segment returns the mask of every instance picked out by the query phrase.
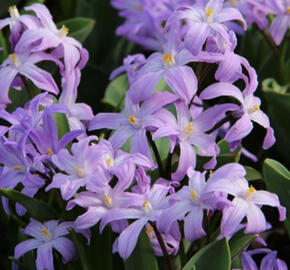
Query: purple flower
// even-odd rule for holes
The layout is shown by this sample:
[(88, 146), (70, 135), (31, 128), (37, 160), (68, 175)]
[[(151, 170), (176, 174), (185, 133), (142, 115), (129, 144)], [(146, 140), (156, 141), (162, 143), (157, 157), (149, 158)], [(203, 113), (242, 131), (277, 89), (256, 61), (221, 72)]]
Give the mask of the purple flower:
[(162, 53), (157, 52), (152, 54), (147, 60), (145, 65), (140, 70), (135, 81), (131, 85), (128, 92), (134, 103), (136, 103), (150, 98), (155, 87), (159, 81), (163, 78), (168, 85), (177, 96), (188, 104), (197, 90), (197, 80), (192, 68), (185, 65), (192, 60), (191, 54), (185, 49), (179, 46), (177, 39), (178, 34), (174, 29), (169, 32), (168, 40)]
[(225, 42), (229, 43), (228, 30), (224, 24), (224, 22), (235, 20), (241, 21), (246, 29), (246, 23), (242, 16), (238, 10), (234, 8), (223, 8), (223, 0), (210, 0), (208, 1), (201, 1), (197, 2), (194, 6), (183, 6), (178, 8), (170, 17), (167, 22), (167, 27), (171, 27), (171, 25), (177, 22), (182, 20), (186, 20), (188, 25), (187, 31), (185, 35), (185, 47), (189, 50), (194, 54), (198, 54), (202, 49), (202, 47), (208, 37), (214, 37), (221, 36)]
[(9, 55), (9, 57), (1, 64), (0, 69), (0, 81), (1, 87), (0, 98), (0, 102), (1, 106), (5, 105), (11, 102), (8, 96), (9, 87), (10, 87), (13, 81), (18, 74), (23, 76), (31, 80), (36, 86), (42, 90), (45, 90), (54, 94), (58, 94), (58, 88), (52, 76), (46, 71), (40, 68), (35, 65), (39, 62), (47, 60), (56, 62), (61, 68), (62, 65), (58, 59), (51, 55), (41, 52), (29, 54), (25, 53), (20, 53), (17, 51), (14, 53)]
[(89, 142), (98, 138), (95, 136), (91, 136), (77, 143), (73, 144), (71, 149), (72, 155), (69, 153), (67, 149), (62, 149), (56, 154), (52, 156), (52, 162), (62, 171), (66, 172), (68, 174), (58, 173), (54, 175), (52, 183), (46, 187), (46, 191), (55, 188), (59, 188), (62, 196), (64, 200), (68, 200), (77, 192), (79, 188), (86, 185), (92, 178), (96, 177), (95, 173), (98, 168), (98, 164), (96, 164), (94, 160), (95, 156), (94, 146), (89, 145)]
[(63, 222), (61, 223), (57, 220), (52, 220), (42, 223), (30, 218), (30, 222), (24, 230), (23, 232), (30, 236), (34, 239), (29, 239), (22, 242), (15, 247), (14, 257), (18, 259), (30, 250), (37, 249), (36, 266), (37, 270), (54, 270), (53, 261), (53, 249), (55, 249), (61, 254), (63, 263), (66, 263), (72, 260), (76, 256), (76, 251), (72, 241), (64, 237), (66, 235), (70, 232), (66, 229), (72, 226), (72, 222)]
[(280, 44), (287, 30), (290, 26), (290, 4), (289, 0), (267, 0), (265, 1), (272, 13), (276, 14), (276, 16), (269, 29), (269, 31), (277, 45), (281, 45)]
[(261, 248), (259, 249), (253, 250), (245, 252), (242, 253), (241, 257), (241, 261), (243, 266), (243, 270), (258, 270), (258, 268), (256, 263), (252, 257), (252, 256), (257, 254), (266, 253), (266, 256), (262, 259), (259, 270), (274, 270), (272, 269), (279, 270), (287, 270), (288, 268), (285, 262), (284, 261), (277, 258), (277, 252), (266, 248)]
[[(285, 215), (286, 209), (280, 205), (278, 196), (272, 193), (265, 191), (257, 191), (253, 186), (249, 186), (248, 181), (243, 176), (245, 175), (245, 171), (241, 165), (237, 164), (229, 164), (223, 167), (229, 166), (233, 167), (228, 172), (224, 170), (217, 175), (220, 177), (212, 176), (208, 183), (209, 185), (208, 191), (224, 192), (235, 196), (230, 207), (224, 209), (221, 225), (221, 234), (224, 236), (230, 236), (240, 224), (244, 217), (247, 217), (247, 223), (245, 231), (247, 233), (260, 233), (266, 229), (266, 221), (263, 213), (260, 208), (264, 205), (267, 205), (278, 208), (280, 216), (280, 221), (282, 221), (286, 218)], [(235, 170), (243, 171), (242, 177), (236, 179), (229, 177), (233, 172)]]
[(131, 146), (131, 153), (139, 153), (146, 156), (151, 160), (152, 159), (146, 136), (146, 131), (151, 127), (157, 128), (163, 124), (162, 120), (155, 116), (155, 113), (161, 108), (174, 102), (176, 99), (175, 95), (165, 92), (157, 92), (148, 100), (146, 100), (140, 107), (138, 104), (134, 105), (131, 100), (130, 97), (126, 96), (124, 113), (98, 113), (91, 122), (89, 128), (91, 130), (105, 128), (112, 129), (116, 129), (116, 131), (109, 140), (111, 142), (114, 149), (118, 149), (123, 146), (128, 139), (132, 137), (130, 142)]
[[(82, 46), (78, 41), (73, 38), (67, 36), (70, 30), (63, 25), (61, 29), (57, 29), (57, 28), (53, 21), (50, 13), (46, 6), (41, 4), (36, 3), (24, 9), (30, 11), (34, 11), (39, 19), (43, 27), (36, 29), (29, 29), (25, 31), (16, 46), (15, 50), (20, 52), (24, 52), (30, 49), (32, 51), (41, 51), (45, 50), (49, 48), (55, 48), (53, 54), (59, 58), (63, 57), (65, 66), (65, 73), (68, 74), (76, 67), (82, 69), (86, 63), (88, 59), (88, 53)], [(36, 46), (34, 45), (37, 41), (39, 43)]]
[(253, 128), (252, 120), (267, 129), (267, 133), (264, 139), (263, 148), (266, 149), (272, 146), (275, 142), (274, 132), (270, 125), (268, 116), (260, 110), (260, 106), (261, 102), (259, 98), (252, 95), (252, 93), (247, 93), (246, 91), (242, 94), (240, 90), (235, 86), (229, 83), (215, 83), (204, 89), (200, 96), (201, 99), (210, 99), (222, 96), (232, 96), (240, 102), (241, 106), (239, 110), (234, 113), (239, 117), (240, 117), (230, 129), (226, 132), (225, 140), (232, 143), (233, 142), (238, 141), (245, 137), (250, 133)]
[(196, 172), (191, 167), (188, 171), (188, 175), (189, 179), (188, 186), (184, 186), (176, 193), (170, 196), (169, 199), (173, 201), (172, 205), (162, 213), (158, 220), (157, 225), (161, 232), (168, 234), (173, 223), (177, 220), (182, 218), (186, 215), (184, 219), (184, 233), (187, 240), (191, 242), (202, 237), (206, 234), (203, 228), (203, 220), (204, 210), (212, 210), (216, 208), (223, 208), (229, 204), (226, 198), (221, 196), (216, 196), (208, 192), (207, 184), (205, 181), (205, 173)]
[[(184, 102), (176, 102), (177, 120), (169, 113), (164, 114), (163, 119), (167, 122), (154, 133), (153, 138), (154, 140), (159, 138), (168, 136), (171, 142), (171, 153), (175, 147), (176, 143), (178, 143), (180, 147), (180, 155), (179, 164), (176, 172), (172, 176), (172, 180), (180, 181), (186, 173), (187, 169), (190, 167), (195, 167), (196, 163), (196, 152), (193, 146), (199, 147), (199, 153), (205, 156), (211, 156), (215, 158), (218, 152), (215, 146), (215, 137), (205, 133), (211, 128), (222, 118), (227, 110), (231, 110), (231, 105), (215, 106), (201, 113), (197, 117), (192, 117), (188, 108)], [(209, 165), (215, 166), (215, 162)]]
[(9, 25), (11, 33), (10, 37), (10, 41), (12, 45), (12, 49), (14, 48), (20, 37), (22, 32), (23, 31), (27, 28), (29, 29), (33, 28), (37, 28), (41, 25), (40, 24), (39, 20), (35, 17), (30, 15), (23, 14), (25, 15), (20, 15), (18, 10), (16, 6), (12, 6), (8, 9), (9, 15), (10, 13), (10, 18), (7, 18), (0, 20), (0, 30), (4, 27), (8, 25)]
[(149, 221), (155, 222), (158, 218), (164, 209), (168, 207), (168, 201), (165, 196), (168, 192), (168, 187), (158, 184), (154, 184), (150, 191), (145, 194), (139, 194), (139, 200), (135, 199), (139, 203), (138, 207), (132, 208), (113, 209), (113, 210), (103, 217), (100, 227), (102, 229), (109, 223), (120, 220), (129, 219), (138, 219), (132, 223), (124, 230), (122, 232), (116, 241), (116, 249), (119, 253), (122, 258), (127, 259), (131, 254), (135, 247), (140, 233), (142, 229), (147, 223)]

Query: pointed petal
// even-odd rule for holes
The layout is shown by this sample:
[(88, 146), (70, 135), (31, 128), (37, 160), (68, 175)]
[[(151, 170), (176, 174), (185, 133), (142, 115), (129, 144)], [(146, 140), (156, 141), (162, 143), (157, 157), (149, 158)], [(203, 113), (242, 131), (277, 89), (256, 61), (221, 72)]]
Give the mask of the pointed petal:
[(53, 241), (53, 248), (55, 248), (62, 256), (62, 261), (64, 264), (72, 260), (76, 255), (76, 250), (74, 245), (71, 240), (68, 239), (63, 237), (60, 237)]
[(97, 224), (102, 217), (106, 214), (108, 210), (104, 207), (96, 207), (92, 206), (88, 208), (88, 209), (85, 213), (79, 216), (78, 217), (75, 221), (75, 226), (79, 229), (86, 229), (91, 227)]
[(37, 250), (36, 266), (38, 270), (45, 270), (43, 269), (50, 270), (54, 270), (53, 262), (52, 247), (51, 243), (48, 243), (41, 245)]
[(247, 225), (245, 231), (245, 233), (253, 234), (262, 232), (263, 231), (266, 229), (266, 220), (264, 215), (260, 208), (255, 205), (254, 203), (250, 203), (248, 206), (247, 213)]
[(29, 251), (39, 247), (39, 246), (43, 244), (43, 241), (38, 239), (31, 239), (24, 241), (18, 244), (15, 248), (14, 256), (17, 260), (18, 259), (24, 254)]
[(199, 207), (194, 207), (190, 212), (185, 218), (184, 225), (184, 233), (187, 240), (191, 242), (200, 238), (206, 234), (203, 228), (203, 209)]

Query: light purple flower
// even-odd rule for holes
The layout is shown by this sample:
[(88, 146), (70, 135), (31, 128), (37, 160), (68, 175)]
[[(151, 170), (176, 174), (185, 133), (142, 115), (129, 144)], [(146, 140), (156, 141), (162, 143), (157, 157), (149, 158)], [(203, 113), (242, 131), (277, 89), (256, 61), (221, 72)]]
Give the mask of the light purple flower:
[[(215, 179), (218, 177), (212, 177), (209, 181), (209, 186), (208, 191), (224, 192), (235, 196), (230, 207), (224, 209), (221, 225), (221, 234), (224, 236), (230, 236), (240, 224), (244, 217), (247, 217), (247, 223), (245, 231), (247, 233), (260, 233), (266, 229), (266, 220), (264, 215), (260, 208), (264, 205), (267, 205), (278, 208), (280, 216), (280, 221), (284, 221), (285, 217), (286, 209), (280, 205), (278, 196), (272, 193), (265, 191), (257, 191), (253, 186), (249, 186), (248, 181), (243, 176), (237, 179), (224, 176), (230, 174), (234, 171), (232, 169), (231, 171), (220, 174), (221, 178)], [(245, 176), (245, 171), (241, 165), (237, 164), (235, 166), (239, 170), (244, 171), (243, 173)], [(223, 167), (233, 166), (229, 164)]]
[(288, 0), (265, 0), (267, 6), (268, 6), (272, 13), (276, 14), (276, 16), (269, 29), (269, 31), (273, 39), (277, 45), (280, 45), (287, 30), (290, 26), (290, 1)]
[(138, 219), (132, 223), (124, 230), (122, 232), (116, 241), (116, 249), (119, 253), (122, 258), (127, 259), (131, 254), (136, 246), (139, 235), (142, 229), (147, 223), (148, 221), (155, 222), (158, 218), (164, 209), (168, 207), (168, 201), (165, 196), (168, 192), (168, 187), (164, 186), (165, 185), (154, 184), (150, 191), (145, 194), (139, 194), (139, 200), (135, 202), (139, 202), (139, 206), (134, 208), (115, 209), (109, 212), (102, 220), (100, 227), (102, 229), (109, 223), (119, 220), (130, 219)]
[(188, 178), (189, 176), (188, 186), (184, 186), (176, 193), (169, 196), (169, 199), (173, 201), (172, 205), (162, 213), (158, 220), (157, 225), (161, 232), (168, 234), (173, 223), (177, 220), (184, 218), (184, 233), (187, 240), (191, 242), (202, 237), (206, 234), (203, 228), (203, 222), (204, 210), (213, 210), (217, 208), (222, 209), (230, 204), (230, 203), (225, 197), (212, 195), (212, 192), (208, 192), (207, 184), (205, 181), (205, 173), (207, 172), (202, 173), (195, 171), (191, 168), (188, 171)]
[[(77, 67), (82, 69), (86, 63), (88, 59), (88, 52), (82, 46), (78, 41), (73, 38), (67, 36), (70, 30), (64, 26), (60, 29), (58, 29), (53, 21), (50, 13), (46, 6), (41, 4), (36, 3), (24, 9), (30, 11), (34, 11), (41, 22), (43, 26), (37, 29), (29, 29), (25, 31), (14, 49), (22, 53), (30, 49), (32, 51), (41, 51), (45, 50), (49, 48), (56, 48), (52, 53), (59, 58), (64, 58), (65, 70), (65, 74), (69, 74), (73, 69)], [(39, 43), (36, 46), (34, 45), (37, 41)]]
[(155, 116), (155, 113), (161, 108), (172, 103), (176, 100), (176, 96), (166, 92), (157, 92), (148, 100), (146, 100), (140, 107), (138, 104), (134, 105), (131, 100), (130, 97), (126, 96), (124, 112), (118, 113), (98, 113), (91, 122), (88, 130), (101, 129), (101, 128), (116, 129), (115, 133), (109, 139), (114, 149), (118, 149), (123, 146), (128, 139), (132, 137), (130, 142), (131, 146), (131, 153), (139, 153), (146, 156), (152, 160), (152, 159), (146, 136), (146, 131), (151, 127), (157, 128), (163, 124), (162, 120)]
[(1, 86), (0, 99), (0, 103), (2, 106), (11, 102), (8, 96), (9, 87), (10, 87), (17, 75), (21, 75), (30, 80), (41, 90), (45, 90), (54, 94), (58, 94), (58, 88), (51, 74), (44, 70), (36, 66), (36, 64), (42, 61), (46, 61), (47, 60), (52, 61), (62, 67), (62, 65), (58, 59), (51, 55), (46, 53), (40, 52), (30, 54), (17, 52), (9, 55), (9, 57), (1, 64), (0, 69), (0, 82)]
[(185, 47), (194, 54), (199, 53), (202, 49), (203, 44), (204, 44), (208, 37), (214, 37), (221, 36), (224, 40), (224, 41), (229, 43), (228, 30), (224, 23), (225, 22), (236, 20), (241, 21), (246, 29), (246, 23), (244, 19), (238, 10), (234, 8), (223, 8), (223, 0), (210, 0), (208, 1), (199, 1), (193, 6), (183, 6), (178, 8), (171, 16), (167, 22), (167, 27), (171, 27), (171, 25), (177, 22), (182, 20), (186, 20), (188, 27), (187, 31), (185, 35)]
[(53, 261), (53, 249), (55, 249), (60, 253), (62, 257), (62, 261), (64, 264), (70, 261), (75, 257), (76, 253), (75, 247), (71, 240), (64, 237), (66, 235), (70, 232), (66, 229), (72, 226), (72, 222), (63, 222), (61, 223), (57, 220), (52, 220), (41, 223), (33, 219), (30, 219), (30, 222), (24, 230), (23, 232), (33, 238), (24, 241), (18, 244), (15, 248), (14, 257), (18, 259), (30, 250), (37, 249), (36, 266), (37, 270), (54, 270)]
[(249, 134), (253, 128), (252, 120), (267, 129), (267, 132), (263, 144), (263, 148), (266, 149), (272, 146), (275, 142), (274, 132), (270, 125), (268, 116), (260, 110), (260, 106), (261, 102), (259, 98), (254, 96), (246, 91), (242, 94), (240, 90), (235, 86), (229, 83), (215, 83), (204, 89), (200, 96), (201, 99), (211, 99), (222, 96), (231, 96), (238, 100), (241, 104), (241, 108), (234, 113), (240, 118), (235, 123), (228, 131), (224, 139), (231, 143), (233, 142), (241, 140)]

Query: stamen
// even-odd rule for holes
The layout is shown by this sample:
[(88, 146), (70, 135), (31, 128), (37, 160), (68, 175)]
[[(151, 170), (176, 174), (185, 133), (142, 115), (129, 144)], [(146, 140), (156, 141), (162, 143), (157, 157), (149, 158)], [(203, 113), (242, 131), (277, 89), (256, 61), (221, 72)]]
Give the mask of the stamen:
[(192, 200), (196, 200), (198, 198), (198, 194), (197, 193), (193, 188), (192, 190), (191, 188), (190, 195), (192, 199)]
[(16, 19), (20, 17), (19, 11), (18, 10), (16, 6), (17, 5), (12, 5), (14, 6), (10, 6), (8, 10), (9, 13), (11, 18)]
[(193, 123), (190, 123), (186, 125), (186, 133), (189, 134), (194, 130), (194, 128), (192, 124)]
[(142, 5), (140, 4), (139, 3), (136, 7), (136, 8), (138, 11), (142, 11)]
[(166, 67), (172, 67), (174, 65), (175, 61), (172, 55), (170, 54), (165, 53), (164, 55), (163, 53), (163, 57), (162, 55), (164, 64)]
[(111, 197), (107, 196), (104, 198), (104, 202), (107, 206), (111, 206), (112, 205), (112, 201)]
[(287, 13), (290, 14), (290, 8), (289, 6), (286, 10)]
[(15, 171), (21, 171), (22, 169), (22, 167), (18, 165), (14, 165), (13, 168)]
[(107, 157), (105, 160), (106, 164), (108, 168), (113, 167), (114, 163), (114, 161), (111, 157)]
[(9, 57), (12, 62), (13, 63), (15, 67), (20, 67), (22, 64), (17, 55), (15, 54), (10, 54)]
[(207, 21), (208, 23), (212, 23), (213, 19), (213, 15), (214, 11), (210, 8), (206, 8), (205, 10), (206, 18), (207, 16)]
[(256, 112), (260, 110), (260, 108), (258, 104), (256, 104), (254, 105), (248, 109), (248, 113), (251, 113), (249, 114)]
[(252, 197), (255, 191), (256, 191), (254, 187), (251, 185), (247, 191), (247, 196), (248, 198)]
[(147, 200), (144, 200), (144, 202), (142, 204), (143, 207), (145, 212), (147, 213), (151, 212), (152, 208), (152, 207), (151, 203)]
[(151, 237), (152, 235), (154, 230), (152, 226), (150, 224), (148, 227), (147, 225), (146, 231), (148, 236)]
[(133, 115), (130, 115), (128, 118), (128, 120), (131, 124), (136, 125), (138, 123), (138, 119)]
[(236, 0), (229, 0), (229, 1), (233, 6), (237, 6), (237, 4)]
[(52, 156), (54, 153), (52, 149), (51, 148), (47, 148), (47, 154), (48, 152), (49, 156)]
[(62, 25), (61, 29), (59, 31), (59, 37), (62, 39), (66, 38), (69, 32), (69, 29), (64, 25)]
[(76, 173), (77, 173), (79, 177), (84, 177), (84, 170), (81, 168), (76, 168)]

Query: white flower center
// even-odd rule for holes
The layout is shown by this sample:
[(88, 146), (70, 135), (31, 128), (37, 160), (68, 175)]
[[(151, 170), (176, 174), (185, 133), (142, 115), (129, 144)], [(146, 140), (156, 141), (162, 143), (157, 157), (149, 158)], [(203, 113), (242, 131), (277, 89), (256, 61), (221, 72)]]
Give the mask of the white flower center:
[(11, 61), (16, 68), (19, 68), (22, 64), (17, 55), (15, 54), (10, 54), (9, 57)]
[(18, 19), (20, 16), (19, 12), (16, 6), (14, 5), (12, 6), (10, 6), (8, 10), (9, 13), (11, 18), (14, 19)]

